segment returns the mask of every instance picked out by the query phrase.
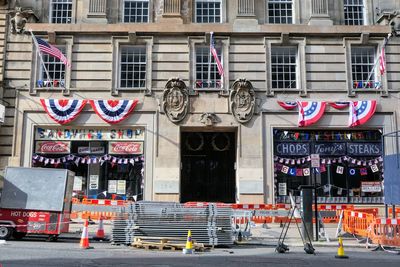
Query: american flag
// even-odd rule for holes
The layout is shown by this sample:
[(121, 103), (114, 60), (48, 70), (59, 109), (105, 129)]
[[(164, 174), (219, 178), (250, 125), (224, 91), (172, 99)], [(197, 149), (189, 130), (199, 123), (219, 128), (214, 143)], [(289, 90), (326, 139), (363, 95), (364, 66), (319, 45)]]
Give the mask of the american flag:
[(223, 76), (224, 71), (223, 68), (221, 61), (219, 60), (217, 52), (215, 46), (213, 36), (213, 32), (211, 32), (210, 35), (210, 51), (213, 56), (214, 59), (217, 65), (218, 71), (221, 77), (222, 76)]
[(386, 62), (385, 51), (385, 47), (387, 43), (387, 38), (385, 38), (384, 44), (383, 44), (380, 55), (379, 60), (379, 66), (380, 74), (383, 75), (386, 70)]
[(54, 46), (39, 38), (33, 37), (35, 38), (38, 45), (39, 50), (44, 53), (48, 54), (59, 59), (62, 63), (68, 67), (70, 67), (71, 66), (69, 61), (68, 60), (60, 50)]

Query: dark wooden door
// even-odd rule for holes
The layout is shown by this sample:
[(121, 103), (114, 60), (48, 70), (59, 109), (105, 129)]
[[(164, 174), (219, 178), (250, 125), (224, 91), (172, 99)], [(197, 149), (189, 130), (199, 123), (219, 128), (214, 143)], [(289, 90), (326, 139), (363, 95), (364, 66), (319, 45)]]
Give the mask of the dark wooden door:
[(231, 132), (202, 132), (198, 133), (186, 132), (182, 132), (181, 153), (182, 164), (181, 175), (181, 202), (196, 201), (233, 203), (235, 200), (235, 153), (236, 149), (235, 138), (235, 133)]

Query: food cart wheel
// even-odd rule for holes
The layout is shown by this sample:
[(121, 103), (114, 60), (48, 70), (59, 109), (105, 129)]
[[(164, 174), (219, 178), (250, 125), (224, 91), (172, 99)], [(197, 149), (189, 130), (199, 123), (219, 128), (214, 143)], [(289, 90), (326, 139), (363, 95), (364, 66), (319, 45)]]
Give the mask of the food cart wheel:
[(48, 240), (50, 242), (56, 242), (58, 239), (58, 235), (49, 235)]
[(12, 234), (14, 229), (12, 227), (8, 227), (3, 225), (4, 226), (0, 226), (0, 240), (8, 240)]
[(21, 240), (23, 238), (28, 234), (24, 232), (20, 232), (14, 231), (12, 234), (13, 238), (17, 240)]

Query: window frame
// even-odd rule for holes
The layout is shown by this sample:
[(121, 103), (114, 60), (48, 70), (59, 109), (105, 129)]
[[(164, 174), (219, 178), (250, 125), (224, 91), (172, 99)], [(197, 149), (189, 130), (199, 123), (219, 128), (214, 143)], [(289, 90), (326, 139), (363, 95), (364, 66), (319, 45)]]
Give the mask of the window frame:
[[(346, 7), (345, 2), (348, 0), (343, 0), (343, 13), (344, 25), (351, 26), (358, 26), (367, 25), (367, 15), (368, 17), (367, 10), (367, 6), (365, 0), (359, 0), (362, 1), (362, 22), (361, 24), (354, 24), (354, 20), (355, 22), (356, 20), (352, 18), (353, 24), (346, 24), (347, 21), (351, 21), (350, 20), (346, 18), (346, 14), (348, 14), (346, 11)], [(360, 5), (356, 5), (352, 4), (354, 5), (348, 5), (346, 6), (353, 7), (357, 7)], [(360, 21), (360, 19), (359, 19), (356, 21)], [(353, 1), (355, 0), (351, 0), (349, 1)]]
[[(269, 11), (269, 7), (270, 1), (278, 1), (274, 4), (278, 4), (281, 0), (266, 0), (264, 1), (265, 5), (265, 23), (268, 24), (286, 24), (290, 25), (291, 24), (295, 24), (297, 20), (296, 17), (297, 12), (295, 12), (296, 10), (296, 5), (297, 7), (296, 1), (290, 0), (282, 0), (284, 1), (291, 2), (291, 11), (292, 13), (291, 18), (292, 22), (290, 23), (271, 23), (270, 20)], [(282, 17), (280, 15), (280, 21)], [(287, 16), (286, 17), (287, 19)]]
[[(70, 24), (75, 23), (76, 13), (76, 1), (74, 0), (69, 0), (71, 3), (71, 15), (70, 22), (62, 23), (53, 22), (53, 14), (52, 16), (53, 8), (53, 4), (55, 4), (55, 3), (52, 3), (55, 1), (60, 1), (58, 0), (49, 0), (48, 12), (49, 16), (49, 23), (54, 24)], [(62, 2), (58, 3), (56, 3), (57, 4), (62, 4)]]
[(348, 38), (344, 37), (343, 42), (345, 49), (345, 62), (346, 76), (348, 96), (356, 96), (357, 93), (364, 93), (379, 92), (383, 96), (387, 96), (388, 92), (387, 71), (381, 76), (378, 75), (377, 70), (375, 70), (375, 78), (381, 78), (380, 83), (380, 89), (372, 88), (365, 88), (363, 91), (363, 88), (354, 88), (353, 80), (352, 63), (352, 47), (374, 47), (375, 49), (374, 63), (376, 63), (378, 57), (382, 47), (384, 40), (378, 38), (370, 39), (368, 34), (362, 34), (360, 38)]
[(224, 95), (229, 89), (229, 51), (230, 37), (214, 37), (214, 41), (216, 45), (221, 51), (221, 62), (223, 66), (224, 72), (221, 78), (221, 87), (201, 88), (196, 88), (197, 75), (197, 71), (196, 67), (197, 63), (196, 56), (196, 49), (200, 46), (209, 47), (209, 38), (195, 37), (189, 37), (190, 53), (190, 86), (189, 86), (192, 92), (207, 91), (212, 92), (216, 92), (220, 91)]
[[(152, 57), (153, 37), (144, 37), (125, 36), (112, 36), (113, 52), (113, 65), (112, 69), (113, 77), (111, 93), (113, 95), (118, 95), (119, 91), (139, 92), (144, 91), (146, 95), (151, 94), (152, 90)], [(120, 87), (120, 78), (121, 60), (120, 62), (121, 48), (124, 47), (128, 47), (130, 46), (140, 46), (145, 47), (146, 51), (146, 64), (145, 83), (145, 87), (131, 88), (126, 88)]]
[[(118, 88), (119, 88), (123, 90), (132, 89), (141, 89), (146, 88), (146, 77), (147, 75), (146, 71), (148, 59), (147, 61), (146, 45), (132, 45), (122, 44), (124, 45), (120, 45), (118, 59), (119, 59), (118, 70)], [(123, 64), (122, 59), (123, 53), (125, 49), (130, 49), (130, 48), (134, 50), (144, 50), (145, 59), (144, 66), (145, 64), (144, 70), (145, 68), (144, 75), (144, 86), (132, 87), (130, 87), (122, 86), (122, 74)], [(131, 61), (127, 62), (127, 65), (131, 65), (134, 69), (138, 66), (143, 65), (143, 64), (140, 59), (139, 62), (135, 62), (134, 59), (137, 54), (138, 54), (138, 51), (134, 51), (133, 53), (130, 53), (133, 57), (133, 61)], [(135, 71), (133, 70), (131, 71), (127, 72), (131, 74), (134, 76)], [(139, 74), (141, 77), (142, 72), (143, 71), (139, 70)], [(142, 79), (140, 77), (139, 79), (139, 84)], [(132, 78), (132, 82), (136, 81)], [(141, 54), (142, 51), (139, 52)]]
[[(193, 9), (192, 13), (193, 19), (192, 18), (193, 23), (204, 24), (216, 24), (225, 23), (226, 21), (226, 0), (193, 0)], [(197, 19), (197, 2), (219, 2), (220, 4), (220, 22), (198, 22)]]
[[(64, 87), (60, 86), (56, 87), (51, 86), (51, 87), (38, 87), (38, 81), (42, 78), (43, 70), (43, 64), (39, 56), (40, 56), (38, 52), (35, 44), (32, 39), (32, 59), (31, 78), (29, 94), (34, 95), (39, 91), (47, 90), (51, 88), (51, 90), (57, 90), (61, 91), (66, 96), (70, 94), (71, 82), (71, 68), (65, 66), (64, 79)], [(64, 54), (66, 58), (70, 61), (71, 65), (73, 64), (72, 59), (72, 54), (73, 36), (65, 36), (61, 37), (58, 37), (55, 44), (51, 44), (58, 48), (61, 47), (66, 49)], [(36, 36), (48, 42), (45, 36)]]
[[(120, 12), (121, 19), (119, 20), (123, 23), (131, 23), (142, 24), (149, 23), (153, 20), (152, 13), (152, 1), (150, 0), (121, 0), (120, 5), (121, 14)], [(128, 2), (147, 2), (148, 4), (148, 8), (147, 21), (145, 22), (125, 22), (125, 3)]]
[[(305, 54), (306, 38), (290, 38), (282, 34), (280, 39), (265, 37), (266, 59), (266, 83), (265, 81), (266, 94), (269, 96), (274, 96), (275, 92), (298, 92), (300, 96), (307, 96), (306, 79), (306, 58)], [(296, 88), (273, 88), (272, 85), (272, 51), (273, 47), (297, 47), (296, 70)]]

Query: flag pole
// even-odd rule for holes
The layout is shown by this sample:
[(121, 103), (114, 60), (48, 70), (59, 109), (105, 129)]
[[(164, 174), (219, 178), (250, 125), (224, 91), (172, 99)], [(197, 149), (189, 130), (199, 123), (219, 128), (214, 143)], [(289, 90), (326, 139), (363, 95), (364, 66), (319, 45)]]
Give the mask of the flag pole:
[(210, 32), (210, 39), (209, 43), (210, 41), (209, 48), (209, 53), (208, 70), (208, 88), (210, 88), (211, 80), (210, 78), (211, 74), (211, 56), (212, 58), (211, 49), (211, 44), (213, 36), (213, 32)]
[(38, 54), (40, 59), (40, 61), (45, 71), (47, 78), (47, 82), (50, 83), (51, 87), (53, 87), (53, 86), (50, 80), (50, 76), (48, 71), (43, 60), (41, 50), (40, 52), (39, 46), (37, 42), (36, 38), (33, 33), (32, 30), (29, 30), (29, 31), (31, 34), (33, 41), (35, 45), (36, 50), (36, 54)]

